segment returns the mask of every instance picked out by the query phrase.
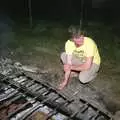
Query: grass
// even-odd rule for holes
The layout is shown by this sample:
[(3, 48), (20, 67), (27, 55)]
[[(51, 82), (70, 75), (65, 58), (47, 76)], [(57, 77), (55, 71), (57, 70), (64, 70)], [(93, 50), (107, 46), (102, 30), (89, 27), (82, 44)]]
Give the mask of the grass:
[[(37, 25), (31, 30), (28, 28), (24, 28), (24, 26), (21, 27), (23, 28), (17, 28), (19, 29), (17, 33), (16, 32), (16, 37), (14, 42), (11, 45), (13, 48), (22, 46), (25, 49), (29, 51), (30, 50), (35, 47), (39, 51), (43, 50), (45, 52), (49, 51), (49, 53), (58, 54), (62, 50), (64, 50), (64, 44), (67, 39), (68, 39), (67, 28), (68, 27), (59, 24), (47, 23), (42, 21), (42, 23), (40, 23)], [(102, 59), (107, 60), (119, 60), (120, 56), (120, 49), (119, 51), (120, 45), (120, 38), (115, 34), (114, 33), (112, 29), (112, 26), (106, 26), (99, 24), (100, 23), (94, 25), (94, 23), (91, 25), (87, 26), (84, 28), (88, 36), (89, 36), (94, 39), (98, 46)]]

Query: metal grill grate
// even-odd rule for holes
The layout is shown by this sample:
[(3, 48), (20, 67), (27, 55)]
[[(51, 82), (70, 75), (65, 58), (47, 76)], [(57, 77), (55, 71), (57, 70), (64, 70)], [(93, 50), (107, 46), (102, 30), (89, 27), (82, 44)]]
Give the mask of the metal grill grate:
[[(7, 76), (0, 74), (0, 82), (2, 87), (0, 89), (0, 110), (1, 110), (13, 103), (20, 100), (24, 98), (22, 105), (21, 105), (15, 110), (11, 112), (9, 112), (9, 114), (5, 116), (5, 120), (7, 120), (15, 118), (19, 115), (20, 116), (16, 119), (19, 120), (26, 120), (28, 117), (39, 109), (45, 106), (49, 107), (51, 110), (47, 115), (46, 120), (50, 119), (51, 118), (59, 113), (63, 115), (64, 115), (66, 120), (110, 120), (113, 118), (107, 113), (105, 113), (101, 111), (97, 108), (92, 105), (86, 101), (80, 98), (79, 99), (78, 101), (75, 100), (67, 97), (49, 85), (49, 84), (41, 82), (40, 80), (35, 80), (23, 73), (17, 73), (19, 74), (15, 74)], [(26, 111), (22, 114), (19, 114), (23, 111)]]

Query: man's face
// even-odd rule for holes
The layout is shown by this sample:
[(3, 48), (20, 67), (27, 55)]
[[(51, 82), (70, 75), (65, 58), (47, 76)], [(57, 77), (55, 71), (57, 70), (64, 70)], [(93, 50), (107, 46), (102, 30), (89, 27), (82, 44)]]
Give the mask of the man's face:
[(84, 36), (82, 35), (76, 38), (75, 36), (73, 39), (74, 42), (76, 46), (80, 46), (83, 45), (84, 41)]

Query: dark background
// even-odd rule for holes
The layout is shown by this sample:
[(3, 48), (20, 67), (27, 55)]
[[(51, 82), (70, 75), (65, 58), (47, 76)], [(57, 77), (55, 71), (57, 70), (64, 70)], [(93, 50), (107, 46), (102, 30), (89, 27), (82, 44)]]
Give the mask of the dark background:
[[(41, 19), (54, 20), (61, 20), (70, 21), (79, 22), (79, 21), (81, 14), (81, 0), (31, 0), (32, 2), (32, 13), (33, 19), (38, 19), (43, 20)], [(94, 20), (106, 22), (118, 22), (120, 18), (120, 13), (119, 15), (120, 6), (119, 8), (120, 2), (120, 0), (82, 0), (84, 1), (83, 10), (83, 17), (84, 21)], [(5, 0), (3, 1), (1, 0), (0, 5), (0, 11), (7, 13), (7, 14), (15, 19), (15, 18), (19, 19), (26, 18), (29, 16), (28, 11), (28, 1), (30, 0)]]

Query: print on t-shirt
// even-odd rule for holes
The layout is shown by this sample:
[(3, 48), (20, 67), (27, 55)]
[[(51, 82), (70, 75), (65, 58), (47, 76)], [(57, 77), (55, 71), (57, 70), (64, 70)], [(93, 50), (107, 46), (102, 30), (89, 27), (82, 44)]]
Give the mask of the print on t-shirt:
[(78, 52), (78, 50), (74, 50), (73, 52), (73, 56), (74, 56), (80, 60), (81, 62), (85, 62), (86, 58), (85, 54), (83, 50), (79, 50)]

